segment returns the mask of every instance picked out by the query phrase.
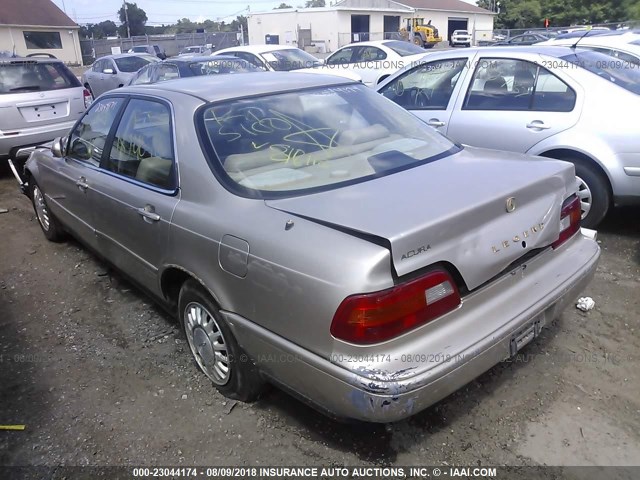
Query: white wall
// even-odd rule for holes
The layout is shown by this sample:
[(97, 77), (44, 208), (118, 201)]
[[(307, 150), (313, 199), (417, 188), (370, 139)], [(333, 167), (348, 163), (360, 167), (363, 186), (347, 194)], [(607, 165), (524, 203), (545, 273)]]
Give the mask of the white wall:
[(297, 29), (311, 29), (313, 41), (325, 40), (328, 53), (351, 42), (351, 14), (370, 15), (369, 26), (370, 40), (382, 40), (384, 31), (384, 16), (400, 16), (400, 26), (405, 25), (405, 19), (414, 16), (424, 17), (426, 23), (430, 18), (433, 25), (437, 27), (441, 36), (446, 40), (448, 36), (448, 21), (450, 17), (461, 18), (467, 18), (469, 31), (489, 31), (493, 29), (493, 15), (482, 14), (421, 10), (415, 14), (393, 11), (375, 11), (317, 8), (319, 9), (281, 10), (277, 12), (257, 13), (250, 15), (248, 19), (249, 44), (264, 44), (266, 34), (279, 35), (280, 44), (287, 44), (297, 46)]
[[(67, 28), (27, 27), (18, 27), (0, 26), (0, 50), (6, 50), (12, 52), (15, 44), (15, 51), (17, 55), (24, 56), (31, 53), (49, 53), (69, 64), (82, 64), (82, 58), (78, 36), (78, 30)], [(27, 49), (26, 43), (24, 38), (23, 31), (38, 31), (51, 32), (55, 31), (60, 33), (62, 49)]]
[[(493, 30), (493, 15), (479, 13), (450, 12), (444, 11), (417, 10), (416, 16), (424, 18), (426, 24), (431, 18), (432, 24), (439, 30), (439, 34), (446, 42), (449, 36), (448, 27), (449, 18), (460, 19), (467, 19), (468, 30), (473, 34), (477, 31), (489, 31)], [(404, 25), (404, 19), (410, 16), (404, 16), (401, 20)], [(473, 39), (476, 39), (475, 34)]]

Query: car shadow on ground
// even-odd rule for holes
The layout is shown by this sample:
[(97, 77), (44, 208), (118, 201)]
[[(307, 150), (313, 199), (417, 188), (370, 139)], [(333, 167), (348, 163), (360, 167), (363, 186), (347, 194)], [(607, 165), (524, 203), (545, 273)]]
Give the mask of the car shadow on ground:
[[(459, 420), (480, 406), (505, 385), (517, 383), (517, 379), (537, 352), (544, 350), (552, 337), (560, 328), (563, 319), (560, 317), (542, 331), (541, 335), (520, 351), (517, 358), (504, 360), (465, 386), (439, 402), (404, 420), (391, 424), (381, 424), (340, 421), (330, 418), (299, 400), (276, 388), (269, 388), (256, 404), (256, 408), (270, 413), (309, 441), (318, 442), (338, 451), (355, 455), (364, 462), (382, 466), (395, 463), (399, 454), (411, 451), (416, 447), (431, 447), (435, 450), (442, 448), (433, 438), (440, 433), (448, 433)], [(468, 443), (459, 447), (465, 450), (470, 447)]]

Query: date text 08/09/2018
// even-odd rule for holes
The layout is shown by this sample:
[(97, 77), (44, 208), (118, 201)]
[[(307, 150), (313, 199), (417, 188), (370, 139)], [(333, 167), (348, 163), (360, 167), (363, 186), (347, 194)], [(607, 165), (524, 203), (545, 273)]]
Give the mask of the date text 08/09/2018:
[(493, 467), (422, 467), (418, 466), (408, 467), (274, 467), (136, 467), (132, 469), (132, 477), (145, 478), (169, 477), (174, 478), (262, 478), (268, 477), (275, 478), (382, 478), (393, 479), (415, 478), (464, 477), (492, 478), (497, 476), (497, 469)]

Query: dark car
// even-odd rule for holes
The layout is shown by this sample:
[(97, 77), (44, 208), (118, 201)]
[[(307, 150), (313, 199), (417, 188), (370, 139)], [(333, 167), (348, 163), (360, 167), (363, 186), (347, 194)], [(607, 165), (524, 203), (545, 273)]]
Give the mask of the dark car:
[(511, 45), (514, 46), (531, 45), (536, 43), (545, 41), (549, 40), (549, 37), (542, 34), (536, 33), (528, 33), (526, 34), (518, 35), (492, 45), (500, 46), (504, 45), (507, 46)]
[(224, 56), (220, 56), (180, 57), (168, 59), (161, 62), (148, 65), (139, 70), (135, 76), (130, 80), (129, 85), (150, 84), (178, 78), (215, 74), (246, 73), (262, 71), (261, 69), (244, 60), (231, 56)]

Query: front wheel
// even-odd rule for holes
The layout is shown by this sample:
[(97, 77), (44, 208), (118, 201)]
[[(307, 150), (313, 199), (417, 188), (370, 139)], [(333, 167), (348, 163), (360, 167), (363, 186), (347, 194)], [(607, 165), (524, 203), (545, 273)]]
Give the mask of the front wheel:
[(247, 355), (238, 344), (232, 332), (207, 292), (195, 280), (188, 280), (182, 287), (179, 297), (179, 314), (191, 352), (198, 366), (213, 383), (220, 393), (229, 398), (242, 401), (252, 401), (261, 393), (263, 382), (255, 366)]
[(413, 38), (413, 43), (418, 46), (423, 47), (423, 42), (420, 36), (419, 35), (415, 35)]
[(39, 224), (45, 236), (49, 241), (58, 242), (64, 238), (64, 231), (61, 225), (55, 217), (50, 211), (46, 203), (43, 193), (33, 178), (32, 177), (30, 184), (30, 195), (36, 216)]

